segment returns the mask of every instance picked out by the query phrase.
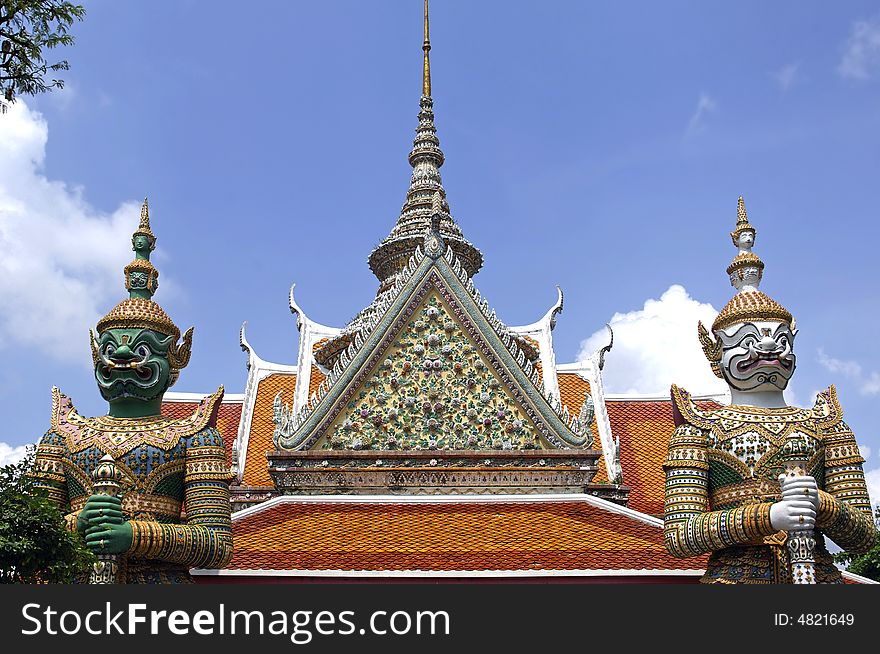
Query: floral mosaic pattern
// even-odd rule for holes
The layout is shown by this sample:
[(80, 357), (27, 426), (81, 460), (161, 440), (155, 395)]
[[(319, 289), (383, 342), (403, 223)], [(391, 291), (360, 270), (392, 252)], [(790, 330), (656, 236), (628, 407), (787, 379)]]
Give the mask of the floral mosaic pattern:
[(541, 449), (542, 445), (535, 427), (513, 399), (437, 293), (431, 293), (415, 312), (374, 372), (356, 393), (330, 429), (330, 436), (321, 446), (325, 448), (362, 450), (409, 449), (489, 449), (508, 450)]

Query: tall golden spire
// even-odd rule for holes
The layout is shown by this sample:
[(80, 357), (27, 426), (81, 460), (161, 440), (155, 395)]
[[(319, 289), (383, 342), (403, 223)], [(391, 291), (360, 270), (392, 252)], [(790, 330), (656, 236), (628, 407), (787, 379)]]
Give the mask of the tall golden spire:
[(431, 82), (430, 71), (429, 52), (431, 48), (429, 36), (429, 25), (428, 0), (424, 0), (424, 36), (423, 49), (424, 53), (423, 64), (423, 86), (422, 95), (431, 97)]
[(428, 0), (425, 0), (425, 41), (422, 45), (422, 48), (425, 52), (425, 61), (422, 68), (422, 95), (431, 96), (431, 62), (428, 58), (428, 54), (431, 50), (431, 39), (428, 35)]
[(434, 198), (440, 192), (440, 221), (439, 230), (446, 244), (452, 248), (470, 277), (482, 267), (482, 254), (464, 238), (460, 228), (452, 217), (442, 184), (440, 169), (445, 160), (436, 131), (431, 93), (429, 54), (431, 48), (429, 36), (428, 0), (424, 0), (423, 83), (416, 133), (408, 159), (413, 169), (409, 188), (398, 220), (392, 231), (373, 251), (369, 257), (370, 268), (382, 282), (380, 292), (387, 290), (398, 272), (407, 266), (411, 255), (424, 243), (425, 233), (432, 229), (437, 213)]

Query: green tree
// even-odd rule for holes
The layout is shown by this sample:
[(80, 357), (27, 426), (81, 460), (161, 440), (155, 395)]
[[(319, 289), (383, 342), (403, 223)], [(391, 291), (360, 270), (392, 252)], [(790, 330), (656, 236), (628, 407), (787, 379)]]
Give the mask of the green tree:
[(75, 41), (69, 30), (75, 20), (82, 20), (85, 10), (82, 6), (60, 0), (0, 0), (0, 96), (0, 111), (6, 112), (7, 103), (12, 104), (18, 95), (34, 95), (57, 88), (63, 88), (64, 80), (47, 78), (58, 71), (70, 69), (66, 59), (49, 65), (43, 57), (43, 50), (70, 45)]
[[(841, 552), (834, 555), (835, 562), (846, 565), (847, 571), (872, 579), (876, 581), (880, 581), (880, 532), (879, 530), (874, 545), (867, 553), (857, 556), (853, 556), (845, 552)], [(880, 504), (875, 507), (875, 523), (880, 531)]]
[(30, 473), (33, 468), (35, 452), (32, 447), (27, 457), (18, 463), (0, 467), (0, 583), (67, 583), (73, 580), (74, 576), (87, 570), (94, 558), (78, 534), (67, 529), (63, 517), (57, 507), (50, 502), (42, 489), (35, 487)]

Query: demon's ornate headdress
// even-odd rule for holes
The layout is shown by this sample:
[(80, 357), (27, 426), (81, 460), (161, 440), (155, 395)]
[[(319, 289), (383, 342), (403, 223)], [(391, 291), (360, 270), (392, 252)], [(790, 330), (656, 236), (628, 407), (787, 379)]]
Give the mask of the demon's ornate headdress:
[[(176, 380), (180, 371), (190, 362), (193, 328), (189, 328), (183, 336), (183, 341), (179, 343), (181, 335), (179, 328), (175, 325), (166, 313), (152, 298), (158, 286), (158, 272), (149, 259), (151, 253), (155, 248), (156, 238), (150, 228), (148, 203), (145, 199), (142, 207), (139, 226), (132, 236), (132, 243), (136, 256), (125, 268), (125, 287), (129, 292), (129, 298), (125, 299), (110, 310), (97, 324), (97, 333), (116, 328), (128, 328), (149, 329), (174, 338), (168, 350), (168, 358), (171, 369), (172, 385)], [(92, 333), (91, 337), (93, 358), (97, 363), (98, 357), (96, 337)]]
[[(737, 223), (731, 237), (740, 250), (727, 269), (731, 284), (738, 291), (721, 311), (712, 324), (712, 332), (716, 332), (736, 323), (763, 321), (778, 321), (788, 324), (791, 329), (795, 330), (795, 322), (790, 312), (784, 307), (758, 289), (763, 277), (764, 264), (758, 256), (751, 252), (751, 245), (741, 246), (738, 242), (738, 235), (747, 230), (757, 231), (749, 222), (742, 197), (738, 199)], [(703, 351), (710, 363), (715, 374), (721, 378), (720, 364), (722, 356), (721, 345), (700, 322), (698, 326), (698, 335)]]

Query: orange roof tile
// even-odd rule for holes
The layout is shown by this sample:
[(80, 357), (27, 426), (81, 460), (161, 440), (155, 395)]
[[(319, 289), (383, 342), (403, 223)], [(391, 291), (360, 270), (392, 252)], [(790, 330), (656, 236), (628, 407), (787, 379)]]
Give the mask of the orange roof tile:
[(273, 439), (274, 426), (273, 417), (273, 404), (278, 391), (282, 392), (282, 402), (292, 405), (296, 382), (296, 375), (289, 373), (274, 373), (261, 380), (258, 385), (248, 438), (247, 450), (244, 465), (244, 472), (241, 484), (247, 486), (274, 486), (268, 471), (268, 463), (265, 456), (266, 452), (274, 450)]
[(536, 352), (540, 352), (540, 343), (536, 340), (524, 334), (521, 334), (520, 337), (529, 344), (533, 347)]
[(313, 352), (316, 352), (321, 349), (324, 345), (331, 340), (328, 338), (321, 338), (313, 344), (312, 349)]
[(283, 502), (233, 522), (234, 554), (229, 569), (306, 570), (426, 570), (435, 571), (498, 570), (625, 570), (634, 569), (690, 570), (705, 567), (705, 559), (675, 559), (665, 551), (660, 527), (594, 505), (584, 500), (517, 502), (376, 503), (364, 502)]
[(575, 373), (558, 373), (558, 381), (560, 393), (560, 398), (563, 404), (568, 407), (570, 413), (576, 415), (579, 413), (586, 395), (590, 390), (589, 382)]
[[(663, 516), (664, 508), (665, 483), (662, 466), (666, 456), (668, 443), (674, 428), (671, 400), (642, 401), (634, 400), (607, 400), (606, 404), (613, 434), (620, 440), (620, 455), (623, 474), (623, 483), (630, 488), (628, 506), (638, 511), (659, 516)], [(712, 402), (702, 401), (697, 403), (701, 408), (714, 408), (719, 406)]]
[[(223, 438), (226, 449), (227, 463), (231, 466), (232, 458), (232, 448), (237, 436), (242, 409), (242, 404), (239, 400), (232, 402), (222, 402), (218, 412), (216, 427)], [(188, 402), (166, 401), (161, 404), (161, 415), (173, 418), (185, 418), (191, 416), (198, 406), (198, 402)]]

